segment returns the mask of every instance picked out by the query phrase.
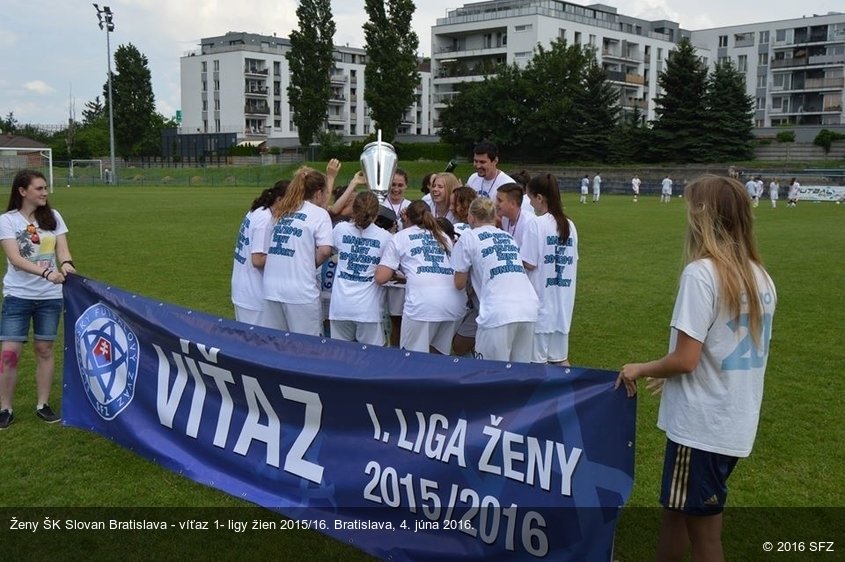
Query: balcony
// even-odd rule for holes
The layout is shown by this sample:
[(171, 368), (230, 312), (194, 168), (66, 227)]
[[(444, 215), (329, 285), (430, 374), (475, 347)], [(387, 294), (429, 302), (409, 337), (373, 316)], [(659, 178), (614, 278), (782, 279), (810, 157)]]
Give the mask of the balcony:
[(845, 63), (845, 54), (834, 54), (832, 55), (816, 55), (808, 57), (794, 57), (790, 59), (775, 59), (771, 60), (771, 68), (776, 69), (781, 68), (811, 66), (826, 66), (837, 65)]
[(261, 68), (254, 66), (246, 66), (244, 69), (244, 75), (266, 76), (270, 73), (268, 68)]
[(334, 95), (329, 98), (328, 102), (331, 104), (337, 104), (341, 105), (345, 104), (347, 98), (343, 95)]
[(270, 111), (269, 106), (265, 105), (246, 104), (244, 108), (244, 113), (250, 115), (269, 115)]
[(245, 94), (248, 96), (256, 96), (261, 97), (266, 96), (269, 92), (269, 87), (256, 87), (252, 86), (254, 87), (249, 87), (245, 88)]
[(329, 114), (327, 119), (330, 124), (345, 124), (347, 119), (346, 112), (340, 112), (336, 114)]
[(633, 85), (640, 86), (645, 84), (645, 77), (642, 75), (613, 70), (608, 70), (607, 72), (608, 80), (612, 82), (620, 82), (629, 85)]
[(638, 55), (634, 53), (623, 53), (619, 51), (612, 49), (603, 49), (601, 54), (603, 59), (607, 58), (612, 59), (620, 60), (628, 62), (641, 63), (644, 59), (643, 55)]
[(638, 108), (642, 110), (647, 110), (648, 106), (648, 101), (646, 100), (631, 98), (621, 101), (622, 108)]
[(337, 84), (346, 84), (349, 80), (349, 76), (342, 72), (333, 72), (330, 77), (330, 82)]

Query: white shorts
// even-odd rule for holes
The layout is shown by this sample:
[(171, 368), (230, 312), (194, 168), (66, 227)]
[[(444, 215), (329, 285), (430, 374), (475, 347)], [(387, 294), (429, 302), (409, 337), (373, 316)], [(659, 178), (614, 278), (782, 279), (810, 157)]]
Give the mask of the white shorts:
[(382, 347), (385, 343), (384, 330), (381, 322), (360, 322), (345, 320), (330, 320), (332, 338), (345, 341), (355, 341), (364, 344)]
[(457, 329), (457, 334), (463, 337), (472, 339), (476, 337), (477, 329), (477, 324), (478, 308), (469, 309), (461, 321)]
[(403, 287), (385, 285), (386, 303), (386, 308), (390, 316), (402, 316), (404, 307), (405, 293), (405, 288)]
[(241, 307), (237, 305), (234, 305), (235, 319), (240, 322), (257, 326), (262, 326), (261, 320), (264, 315), (264, 310), (254, 310)]
[(566, 361), (568, 359), (569, 335), (561, 332), (553, 332), (551, 333), (535, 333), (533, 341), (533, 355), (531, 359), (531, 363), (554, 363)]
[(316, 336), (322, 336), (322, 312), (319, 298), (312, 303), (300, 304), (292, 304), (273, 301), (268, 301), (268, 307), (266, 313), (266, 326), (284, 331)]
[(447, 355), (451, 354), (451, 344), (459, 321), (418, 321), (403, 316), (400, 337), (400, 348), (412, 351), (429, 352), (432, 347), (442, 354)]
[(493, 328), (478, 327), (475, 348), (477, 358), (481, 359), (527, 363), (531, 362), (533, 349), (534, 327), (534, 322), (516, 322)]

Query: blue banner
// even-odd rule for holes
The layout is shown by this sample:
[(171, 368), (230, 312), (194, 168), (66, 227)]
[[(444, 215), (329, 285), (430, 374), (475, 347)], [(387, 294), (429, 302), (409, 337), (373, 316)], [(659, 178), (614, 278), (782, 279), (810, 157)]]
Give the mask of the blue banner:
[(151, 460), (196, 481), (279, 512), (292, 520), (282, 523), (320, 531), (381, 558), (393, 560), (610, 560), (617, 516), (633, 485), (636, 401), (613, 389), (615, 373), (600, 370), (517, 364), (414, 353), (263, 329), (156, 301), (73, 274), (65, 285), (65, 340), (63, 414), (65, 424), (97, 432)]

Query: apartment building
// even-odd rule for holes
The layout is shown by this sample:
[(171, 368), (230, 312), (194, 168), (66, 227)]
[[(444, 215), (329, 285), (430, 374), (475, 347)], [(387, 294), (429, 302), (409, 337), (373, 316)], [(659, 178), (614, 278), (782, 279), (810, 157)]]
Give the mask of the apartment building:
[(755, 126), (759, 128), (785, 126), (824, 126), (845, 125), (843, 106), (845, 91), (845, 13), (831, 13), (824, 15), (693, 31), (691, 37), (692, 43), (713, 53), (711, 64), (730, 59), (746, 77), (747, 93), (755, 99)]
[[(654, 98), (657, 94), (657, 76), (664, 68), (665, 60), (678, 41), (689, 33), (673, 21), (649, 21), (619, 14), (614, 7), (598, 4), (588, 6), (557, 0), (493, 0), (468, 4), (449, 12), (432, 27), (432, 79), (433, 127), (439, 129), (438, 113), (456, 93), (456, 87), (460, 82), (481, 80), (499, 64), (524, 66), (530, 61), (537, 45), (549, 46), (556, 39), (563, 38), (569, 43), (594, 47), (598, 61), (607, 72), (610, 81), (620, 92), (620, 104), (624, 113), (631, 113), (636, 107), (649, 119), (654, 118)], [(710, 53), (700, 50), (699, 55), (707, 60)]]
[[(292, 47), (287, 38), (240, 32), (229, 32), (222, 36), (203, 38), (199, 49), (186, 53), (180, 60), (182, 117), (181, 134), (236, 133), (239, 141), (268, 141), (275, 145), (297, 144), (298, 135), (288, 97), (287, 89), (290, 83), (290, 70), (285, 55)], [(374, 130), (364, 99), (366, 55), (365, 49), (336, 46), (331, 81), (332, 94), (329, 103), (326, 129), (348, 137), (366, 136)], [(430, 76), (427, 65), (421, 66), (421, 77), (414, 104), (405, 111), (398, 135), (430, 135), (429, 100)]]

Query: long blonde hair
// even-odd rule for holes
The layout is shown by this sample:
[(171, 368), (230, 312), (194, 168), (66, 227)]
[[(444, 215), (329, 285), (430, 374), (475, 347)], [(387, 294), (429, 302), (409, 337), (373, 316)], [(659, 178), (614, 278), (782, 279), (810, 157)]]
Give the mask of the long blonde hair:
[(326, 186), (326, 179), (323, 174), (309, 167), (301, 167), (295, 173), (293, 179), (288, 186), (276, 212), (279, 214), (275, 218), (281, 217), (296, 211), (301, 207), (304, 201), (312, 198), (317, 191), (325, 190)]
[(684, 256), (685, 263), (704, 258), (712, 259), (720, 282), (720, 300), (724, 308), (734, 317), (739, 317), (743, 295), (747, 295), (749, 330), (755, 344), (759, 346), (762, 338), (763, 312), (760, 293), (756, 280), (754, 265), (763, 268), (753, 231), (753, 218), (750, 199), (743, 185), (735, 179), (711, 175), (705, 175), (688, 184), (684, 193), (688, 206), (688, 225)]

